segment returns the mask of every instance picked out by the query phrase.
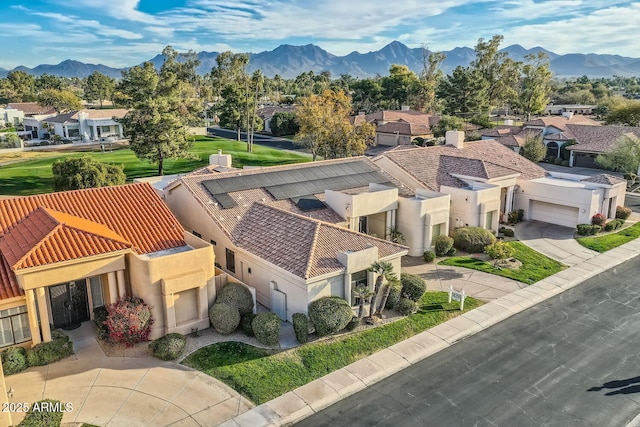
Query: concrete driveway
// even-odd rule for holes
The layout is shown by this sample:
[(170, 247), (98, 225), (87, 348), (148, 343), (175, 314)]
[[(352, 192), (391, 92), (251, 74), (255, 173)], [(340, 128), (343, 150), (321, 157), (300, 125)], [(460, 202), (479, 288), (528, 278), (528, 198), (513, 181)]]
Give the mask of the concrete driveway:
[(592, 258), (599, 253), (589, 249), (580, 245), (573, 237), (575, 229), (571, 228), (538, 221), (529, 220), (518, 224), (515, 229), (515, 235), (518, 240), (537, 251), (568, 266), (573, 266), (581, 262)]

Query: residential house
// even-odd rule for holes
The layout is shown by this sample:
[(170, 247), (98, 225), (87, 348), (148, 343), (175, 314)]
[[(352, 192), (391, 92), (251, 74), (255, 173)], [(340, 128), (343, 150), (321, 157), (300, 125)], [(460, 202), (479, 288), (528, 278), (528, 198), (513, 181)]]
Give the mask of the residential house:
[(287, 107), (272, 106), (268, 106), (257, 109), (256, 113), (263, 121), (263, 130), (266, 132), (271, 132), (271, 121), (275, 113), (291, 113), (295, 112), (295, 108), (293, 106)]
[(214, 254), (209, 244), (184, 231), (180, 224), (148, 183), (1, 199), (0, 202), (0, 347), (15, 345), (34, 345), (51, 339), (51, 325), (56, 328), (92, 319), (94, 309), (126, 296), (137, 296), (153, 307), (152, 340), (170, 332), (188, 333), (195, 328), (208, 328), (208, 308), (215, 298)]
[(577, 143), (566, 148), (571, 152), (570, 161), (570, 165), (575, 166), (595, 168), (602, 168), (595, 160), (598, 155), (609, 152), (622, 137), (640, 138), (640, 127), (620, 126), (599, 126), (577, 125), (567, 125), (573, 139)]
[(449, 229), (466, 226), (477, 226), (496, 231), (500, 220), (505, 220), (508, 213), (517, 209), (525, 210), (525, 218), (574, 227), (580, 223), (589, 223), (594, 213), (602, 213), (612, 219), (615, 215), (615, 207), (624, 203), (625, 181), (604, 174), (593, 177), (569, 174), (550, 173), (494, 140), (482, 140), (465, 143), (463, 132), (448, 131), (445, 146), (440, 146), (388, 151), (373, 160), (378, 166), (410, 188), (420, 188), (449, 195), (451, 200), (449, 215)]
[(351, 117), (351, 122), (356, 125), (365, 122), (370, 122), (376, 126), (376, 144), (386, 146), (409, 145), (417, 138), (433, 138), (433, 133), (431, 127), (439, 122), (439, 117), (404, 107), (400, 110), (385, 110), (370, 114), (361, 114)]
[(544, 114), (549, 115), (561, 115), (565, 113), (568, 113), (584, 115), (588, 115), (592, 114), (597, 105), (568, 104), (558, 104), (560, 105), (549, 104), (545, 109)]
[(55, 114), (56, 110), (52, 107), (42, 105), (36, 102), (17, 102), (13, 103), (7, 103), (7, 109), (17, 110), (22, 112), (24, 117), (31, 117), (41, 115)]
[(116, 120), (124, 117), (129, 110), (123, 109), (108, 109), (102, 110), (84, 109), (77, 111), (55, 115), (35, 116), (31, 118), (25, 118), (25, 130), (31, 130), (33, 139), (49, 139), (56, 135), (61, 138), (81, 142), (115, 141), (124, 137), (122, 124)]
[(9, 108), (0, 108), (0, 127), (16, 127), (23, 124), (24, 114), (25, 113), (20, 110)]

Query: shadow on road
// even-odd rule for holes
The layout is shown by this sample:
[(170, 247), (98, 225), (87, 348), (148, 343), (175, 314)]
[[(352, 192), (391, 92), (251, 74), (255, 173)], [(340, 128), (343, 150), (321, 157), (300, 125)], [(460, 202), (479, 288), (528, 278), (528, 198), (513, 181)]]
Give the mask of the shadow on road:
[(586, 391), (599, 391), (603, 389), (613, 389), (617, 388), (618, 390), (611, 391), (605, 394), (607, 396), (631, 394), (640, 392), (640, 376), (635, 377), (621, 380), (616, 380), (607, 382), (598, 387), (592, 387)]

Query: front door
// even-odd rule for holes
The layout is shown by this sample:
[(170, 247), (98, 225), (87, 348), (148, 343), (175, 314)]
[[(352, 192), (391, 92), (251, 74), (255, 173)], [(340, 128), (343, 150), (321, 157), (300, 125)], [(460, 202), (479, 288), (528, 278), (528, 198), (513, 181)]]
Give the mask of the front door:
[(87, 295), (86, 280), (73, 281), (63, 284), (49, 287), (49, 290), (54, 327), (59, 328), (66, 327), (78, 324), (89, 319), (89, 309)]

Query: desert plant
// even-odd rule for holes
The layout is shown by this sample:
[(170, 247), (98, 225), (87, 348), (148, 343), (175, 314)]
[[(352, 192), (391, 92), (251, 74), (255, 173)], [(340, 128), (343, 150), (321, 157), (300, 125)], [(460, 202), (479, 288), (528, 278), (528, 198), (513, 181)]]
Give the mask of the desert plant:
[(617, 206), (616, 209), (615, 218), (624, 220), (628, 219), (632, 212), (631, 208), (624, 206)]
[(354, 295), (358, 300), (358, 318), (362, 318), (364, 314), (364, 307), (367, 299), (371, 298), (374, 294), (366, 285), (361, 285), (356, 287), (353, 291)]
[(110, 340), (116, 343), (123, 343), (128, 346), (131, 346), (138, 342), (147, 341), (150, 333), (153, 322), (151, 307), (138, 297), (127, 297), (107, 306), (108, 315), (105, 323), (109, 332), (109, 336)]
[(497, 241), (485, 247), (485, 251), (494, 262), (494, 267), (499, 259), (506, 259), (512, 257), (515, 252), (514, 248), (508, 244), (502, 241)]
[(446, 235), (439, 235), (435, 240), (434, 244), (435, 254), (440, 257), (445, 255), (453, 246), (454, 242), (452, 238)]
[(333, 296), (321, 298), (310, 303), (308, 311), (310, 320), (315, 327), (318, 336), (322, 336), (336, 333), (345, 328), (353, 316), (353, 312), (348, 302), (342, 298)]
[(368, 270), (378, 275), (375, 282), (373, 293), (374, 293), (371, 299), (370, 304), (369, 316), (373, 316), (375, 309), (375, 303), (377, 299), (381, 297), (380, 291), (383, 281), (387, 275), (393, 272), (393, 266), (390, 262), (382, 261), (375, 261), (369, 268)]
[(411, 299), (405, 298), (401, 298), (398, 303), (396, 309), (401, 315), (407, 316), (416, 312), (418, 307), (417, 303)]
[(403, 233), (398, 230), (397, 228), (393, 227), (388, 229), (389, 233), (389, 238), (392, 242), (396, 243), (403, 244), (407, 241)]
[(386, 306), (391, 290), (393, 284), (399, 283), (399, 279), (395, 273), (388, 273), (385, 277), (387, 281), (386, 285), (384, 287), (382, 294), (383, 296), (378, 306), (376, 314), (381, 316)]
[(400, 281), (395, 281), (390, 284), (391, 288), (390, 289), (389, 296), (385, 304), (385, 308), (390, 309), (394, 309), (402, 295), (402, 285)]
[(153, 356), (163, 360), (176, 360), (184, 352), (186, 345), (186, 338), (182, 335), (178, 333), (170, 333), (149, 343), (149, 348), (153, 355)]
[(241, 320), (241, 316), (237, 308), (226, 303), (222, 302), (223, 303), (216, 303), (209, 309), (209, 318), (214, 329), (222, 335), (228, 335), (236, 330)]
[(248, 336), (251, 337), (255, 337), (255, 335), (252, 326), (252, 322), (256, 315), (256, 314), (252, 313), (248, 313), (246, 314), (241, 316), (240, 326), (243, 333)]
[(309, 321), (307, 316), (303, 313), (294, 313), (292, 316), (292, 321), (295, 334), (297, 340), (300, 344), (304, 344), (308, 342), (309, 326)]
[(11, 375), (25, 370), (28, 366), (25, 349), (21, 347), (10, 347), (2, 351), (1, 356), (3, 370), (5, 375)]
[(487, 230), (480, 227), (463, 227), (455, 230), (453, 234), (454, 242), (455, 247), (460, 250), (471, 253), (479, 253), (483, 252), (485, 247), (495, 242), (496, 238), (490, 230)]
[(58, 427), (61, 425), (64, 412), (68, 412), (74, 407), (70, 407), (70, 403), (64, 403), (60, 401), (48, 399), (44, 399), (31, 404), (29, 410), (22, 421), (18, 425), (18, 427)]
[(254, 302), (251, 293), (247, 287), (239, 283), (233, 282), (229, 282), (221, 289), (216, 299), (215, 303), (225, 303), (237, 309), (241, 315), (253, 312)]
[(272, 346), (278, 344), (279, 335), (281, 324), (280, 318), (274, 313), (268, 312), (266, 313), (261, 313), (256, 315), (252, 322), (252, 326), (256, 339), (262, 344)]
[(401, 273), (402, 297), (407, 298), (413, 301), (419, 301), (423, 295), (426, 290), (426, 282), (419, 276), (406, 273)]
[(607, 220), (606, 216), (600, 213), (597, 213), (591, 217), (591, 224), (594, 225), (604, 226)]
[(425, 251), (423, 254), (423, 259), (426, 263), (430, 263), (434, 261), (436, 257), (436, 253), (433, 251)]
[(58, 331), (52, 331), (52, 341), (39, 343), (33, 347), (26, 350), (26, 356), (29, 366), (40, 366), (49, 364), (55, 362), (73, 354), (73, 346), (68, 336)]

